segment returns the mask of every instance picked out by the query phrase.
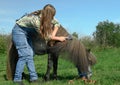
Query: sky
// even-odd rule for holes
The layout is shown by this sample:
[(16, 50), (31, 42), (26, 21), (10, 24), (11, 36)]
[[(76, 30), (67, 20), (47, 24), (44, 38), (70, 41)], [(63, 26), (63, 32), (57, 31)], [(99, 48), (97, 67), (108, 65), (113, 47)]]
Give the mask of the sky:
[(56, 13), (55, 18), (59, 21), (62, 26), (66, 28), (69, 33), (71, 33), (75, 32), (80, 36), (92, 36), (93, 32), (97, 31), (96, 30), (96, 27), (100, 21), (101, 22), (108, 20), (111, 22), (118, 23), (120, 23), (120, 4), (120, 0), (1, 0), (0, 3), (0, 33), (6, 34), (10, 34), (15, 24), (16, 19), (18, 19), (26, 13), (28, 13), (41, 9), (47, 4), (52, 4), (56, 9)]

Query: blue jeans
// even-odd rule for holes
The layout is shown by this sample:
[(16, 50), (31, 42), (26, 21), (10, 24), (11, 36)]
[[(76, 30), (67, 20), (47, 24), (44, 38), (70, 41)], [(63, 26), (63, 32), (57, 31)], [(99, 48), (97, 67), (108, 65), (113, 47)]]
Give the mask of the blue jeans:
[(33, 59), (34, 53), (32, 45), (32, 42), (30, 37), (32, 33), (34, 30), (31, 28), (24, 28), (20, 27), (16, 24), (12, 31), (12, 35), (13, 41), (15, 45), (18, 52), (18, 57), (19, 57), (17, 62), (16, 67), (14, 78), (14, 82), (18, 82), (22, 81), (22, 73), (24, 70), (24, 66), (26, 65), (28, 69), (30, 76), (30, 81), (37, 80), (38, 78), (37, 73), (36, 73)]

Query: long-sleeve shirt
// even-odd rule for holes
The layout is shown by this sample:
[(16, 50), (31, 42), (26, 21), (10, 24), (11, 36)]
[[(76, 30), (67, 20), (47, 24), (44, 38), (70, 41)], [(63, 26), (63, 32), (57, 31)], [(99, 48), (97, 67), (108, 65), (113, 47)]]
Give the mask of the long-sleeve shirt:
[[(29, 28), (33, 28), (38, 32), (39, 32), (40, 26), (40, 16), (34, 15), (26, 15), (24, 16), (15, 22), (19, 25), (19, 26)], [(54, 18), (51, 23), (55, 26), (56, 26), (60, 27), (60, 23)]]

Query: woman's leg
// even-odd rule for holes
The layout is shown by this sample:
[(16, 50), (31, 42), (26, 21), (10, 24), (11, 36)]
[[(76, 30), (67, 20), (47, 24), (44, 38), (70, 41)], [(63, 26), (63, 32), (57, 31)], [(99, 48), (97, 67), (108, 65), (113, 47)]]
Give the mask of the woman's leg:
[(27, 58), (26, 64), (30, 75), (30, 81), (33, 81), (38, 79), (37, 72), (36, 74), (35, 67), (33, 59), (34, 53), (32, 45), (32, 41), (31, 38), (28, 37), (29, 49), (32, 49), (30, 50), (29, 50), (29, 54), (30, 54)]
[(28, 36), (27, 38), (27, 33), (20, 28), (20, 27), (16, 25), (12, 32), (13, 41), (16, 47), (16, 48), (18, 51), (19, 58), (17, 63), (16, 68), (14, 79), (15, 82), (19, 81), (17, 82), (21, 81), (22, 77), (22, 74), (24, 67), (25, 64), (29, 65), (27, 66), (29, 70), (30, 76), (32, 76), (30, 80), (34, 79), (32, 80), (34, 80), (38, 78), (35, 70), (33, 59), (33, 51), (31, 47), (28, 42), (28, 38), (27, 40)]

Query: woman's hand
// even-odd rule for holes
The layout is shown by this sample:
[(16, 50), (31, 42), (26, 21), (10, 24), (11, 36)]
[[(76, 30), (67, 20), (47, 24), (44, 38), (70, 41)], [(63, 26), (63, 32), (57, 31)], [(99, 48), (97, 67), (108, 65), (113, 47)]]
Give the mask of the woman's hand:
[(58, 32), (58, 28), (59, 27), (55, 26), (53, 31), (52, 34), (51, 39), (53, 40), (57, 40), (62, 42), (66, 40), (68, 37), (60, 36), (56, 36), (57, 30)]
[(63, 42), (64, 41), (68, 38), (66, 37), (61, 37), (63, 36), (59, 37), (59, 41)]

